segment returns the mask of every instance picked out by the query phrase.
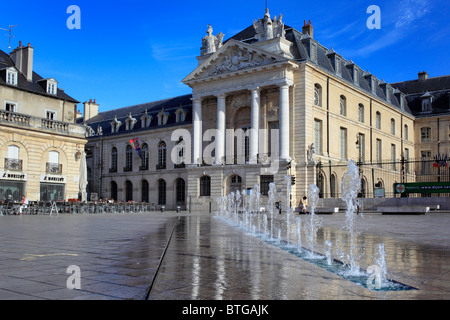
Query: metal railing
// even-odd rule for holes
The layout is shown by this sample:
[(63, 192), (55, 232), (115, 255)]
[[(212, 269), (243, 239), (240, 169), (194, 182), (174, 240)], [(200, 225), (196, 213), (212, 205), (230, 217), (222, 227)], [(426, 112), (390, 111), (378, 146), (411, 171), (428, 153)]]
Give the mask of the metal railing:
[(63, 171), (63, 167), (62, 164), (52, 163), (48, 162), (47, 164), (46, 162), (46, 173), (50, 174), (54, 174), (61, 175)]
[(23, 170), (23, 160), (15, 159), (5, 158), (5, 161), (4, 166), (5, 170), (20, 172)]

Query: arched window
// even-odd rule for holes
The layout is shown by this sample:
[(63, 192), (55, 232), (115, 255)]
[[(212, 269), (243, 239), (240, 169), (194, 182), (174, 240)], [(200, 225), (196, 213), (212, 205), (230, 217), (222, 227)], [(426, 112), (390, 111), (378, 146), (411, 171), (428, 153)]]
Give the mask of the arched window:
[(176, 200), (177, 204), (183, 204), (185, 203), (186, 195), (186, 191), (185, 180), (181, 178), (178, 178), (175, 183), (176, 195)]
[(166, 143), (163, 141), (161, 141), (158, 146), (158, 160), (157, 169), (166, 169), (166, 154), (167, 150)]
[(395, 129), (395, 119), (392, 118), (391, 121), (391, 134), (394, 135), (395, 135), (396, 130)]
[(364, 106), (363, 104), (359, 104), (358, 107), (358, 121), (362, 123), (364, 123), (365, 119), (364, 121)]
[(141, 202), (146, 203), (150, 202), (149, 201), (149, 185), (148, 181), (144, 179), (141, 183)]
[(149, 166), (149, 152), (148, 145), (145, 143), (144, 143), (141, 148), (141, 154), (142, 156), (140, 169), (141, 171), (146, 170), (148, 170)]
[(234, 175), (229, 178), (229, 188), (228, 193), (235, 192), (240, 192), (242, 188), (242, 178), (238, 175)]
[(345, 116), (347, 115), (347, 104), (346, 97), (342, 95), (340, 97), (340, 115)]
[(22, 171), (22, 160), (19, 160), (19, 147), (12, 145), (13, 146), (8, 146), (8, 157), (5, 161), (5, 168), (6, 170), (17, 171)]
[(125, 200), (126, 202), (133, 201), (133, 186), (131, 182), (132, 181), (127, 180), (125, 183)]
[(49, 154), (49, 160), (47, 164), (46, 172), (52, 174), (62, 174), (62, 165), (59, 164), (59, 152), (55, 151), (50, 151)]
[(158, 193), (158, 205), (166, 205), (166, 184), (165, 180), (161, 179), (157, 181)]
[(322, 89), (320, 85), (319, 84), (315, 84), (314, 87), (314, 105), (318, 106), (322, 106)]
[(380, 130), (381, 130), (381, 114), (380, 112), (376, 112), (376, 128)]
[(211, 196), (211, 179), (210, 177), (205, 175), (200, 178), (200, 196), (207, 196), (207, 197)]
[(124, 171), (127, 172), (128, 172), (132, 171), (133, 157), (133, 149), (131, 145), (127, 145), (125, 154), (126, 158)]
[(115, 147), (113, 147), (111, 151), (111, 163), (110, 172), (117, 172), (118, 162), (118, 155), (117, 148)]

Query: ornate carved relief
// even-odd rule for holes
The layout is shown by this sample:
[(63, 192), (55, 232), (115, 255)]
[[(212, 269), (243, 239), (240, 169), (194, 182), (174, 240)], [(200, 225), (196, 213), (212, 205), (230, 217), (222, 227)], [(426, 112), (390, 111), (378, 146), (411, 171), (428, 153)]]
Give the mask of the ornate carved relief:
[(274, 62), (276, 59), (269, 57), (254, 52), (250, 52), (237, 47), (233, 47), (226, 51), (223, 57), (219, 60), (217, 64), (209, 68), (209, 75), (216, 75), (239, 70), (247, 68), (259, 66), (269, 64)]

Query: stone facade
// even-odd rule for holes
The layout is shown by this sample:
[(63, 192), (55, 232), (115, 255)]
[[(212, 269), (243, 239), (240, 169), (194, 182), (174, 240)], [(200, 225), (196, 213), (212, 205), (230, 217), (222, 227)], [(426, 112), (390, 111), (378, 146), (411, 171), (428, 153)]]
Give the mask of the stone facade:
[[(86, 142), (84, 126), (76, 124), (76, 106), (78, 102), (57, 88), (57, 82), (53, 79), (43, 79), (32, 71), (33, 51), (30, 45), (26, 47), (20, 46), (12, 52), (10, 56), (1, 51), (0, 68), (0, 157), (0, 200), (5, 200), (10, 194), (15, 201), (21, 201), (23, 194), (30, 201), (65, 201), (69, 199), (78, 199), (80, 189), (79, 185), (80, 177), (80, 163)], [(7, 74), (11, 72), (14, 74), (13, 79)], [(25, 64), (28, 69), (22, 69)]]
[[(110, 197), (114, 193), (119, 201), (143, 201), (142, 180), (148, 181), (148, 201), (173, 209), (179, 205), (187, 209), (207, 212), (216, 210), (216, 199), (237, 190), (246, 191), (256, 186), (263, 192), (271, 181), (276, 183), (278, 196), (276, 201), (282, 201), (285, 209), (286, 175), (295, 176), (297, 182), (291, 188), (291, 205), (297, 206), (301, 198), (306, 195), (310, 184), (318, 184), (324, 196), (339, 197), (340, 183), (349, 161), (369, 163), (360, 174), (365, 184), (371, 188), (381, 180), (376, 172), (396, 173), (400, 169), (393, 166), (381, 166), (380, 161), (413, 157), (418, 151), (418, 125), (427, 120), (417, 119), (409, 107), (406, 94), (365, 71), (350, 60), (346, 60), (331, 49), (325, 48), (313, 38), (312, 27), (309, 23), (303, 33), (291, 28), (285, 31), (281, 16), (271, 21), (278, 30), (268, 29), (270, 17), (267, 11), (263, 20), (256, 20), (253, 25), (222, 43), (223, 33), (212, 37), (212, 26), (208, 27), (208, 36), (203, 39), (198, 65), (182, 82), (192, 88), (192, 95), (107, 112), (86, 120), (86, 125), (92, 127), (93, 134), (89, 139), (88, 148), (93, 156), (88, 161), (92, 174), (91, 192), (98, 192), (101, 197)], [(184, 155), (185, 167), (175, 169), (171, 158), (165, 169), (155, 167), (159, 157), (158, 144), (165, 140), (169, 154), (176, 143), (171, 134), (177, 129), (186, 129), (189, 147)], [(122, 170), (130, 140), (136, 138), (150, 146), (150, 165), (148, 170), (139, 170), (140, 157), (134, 152), (132, 172)], [(111, 152), (115, 146), (119, 152), (117, 172), (109, 172)], [(140, 119), (149, 112), (154, 120), (147, 126), (140, 125)], [(135, 129), (125, 128), (127, 116), (138, 120)], [(175, 121), (179, 108), (186, 110), (187, 117), (182, 121)], [(184, 197), (179, 197), (180, 189), (175, 183), (183, 179)], [(395, 181), (384, 178), (383, 187), (390, 188)], [(155, 121), (162, 113), (167, 114), (166, 123)], [(111, 130), (110, 123), (123, 123), (117, 131)], [(448, 130), (448, 124), (441, 123), (441, 132)], [(160, 192), (165, 192), (164, 204), (160, 200)], [(333, 170), (323, 169), (324, 165), (334, 165)], [(165, 188), (160, 188), (160, 180), (165, 180)], [(262, 196), (262, 207), (267, 200), (267, 196)], [(415, 178), (412, 173), (407, 179), (412, 182)], [(118, 191), (111, 192), (111, 182)], [(127, 183), (133, 190), (127, 192)], [(100, 126), (103, 134), (97, 133)]]

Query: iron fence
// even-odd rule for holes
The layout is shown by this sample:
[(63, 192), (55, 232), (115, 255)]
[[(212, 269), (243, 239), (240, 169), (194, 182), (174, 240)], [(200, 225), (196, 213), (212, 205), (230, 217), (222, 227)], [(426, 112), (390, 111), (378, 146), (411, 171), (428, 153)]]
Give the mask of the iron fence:
[[(358, 167), (361, 178), (361, 190), (358, 197), (365, 198), (373, 198), (380, 197), (391, 198), (400, 196), (394, 192), (394, 184), (399, 183), (438, 182), (450, 182), (450, 166), (446, 160), (439, 160), (432, 158), (409, 159), (403, 158), (396, 160), (386, 160), (374, 162), (365, 162), (359, 161), (355, 163)], [(321, 191), (320, 198), (341, 198), (341, 188), (340, 183), (343, 175), (348, 169), (348, 163), (324, 163), (319, 161), (316, 170), (316, 183)], [(444, 193), (439, 194), (422, 193), (418, 194), (410, 194), (401, 196), (417, 197), (448, 197), (450, 194)]]

